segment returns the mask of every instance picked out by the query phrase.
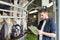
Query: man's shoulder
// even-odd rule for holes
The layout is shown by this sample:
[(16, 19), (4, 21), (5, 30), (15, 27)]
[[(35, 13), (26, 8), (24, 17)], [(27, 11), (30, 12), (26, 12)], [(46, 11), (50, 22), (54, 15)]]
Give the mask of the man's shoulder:
[(51, 18), (49, 18), (49, 22), (53, 22), (55, 21)]

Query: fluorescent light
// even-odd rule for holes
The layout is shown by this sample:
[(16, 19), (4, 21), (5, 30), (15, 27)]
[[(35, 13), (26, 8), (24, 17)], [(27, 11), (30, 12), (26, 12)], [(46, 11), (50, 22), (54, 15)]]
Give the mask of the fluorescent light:
[(47, 7), (51, 7), (53, 4), (53, 2), (52, 2), (48, 4)]
[(38, 12), (38, 10), (35, 10), (30, 12), (28, 13), (30, 14)]

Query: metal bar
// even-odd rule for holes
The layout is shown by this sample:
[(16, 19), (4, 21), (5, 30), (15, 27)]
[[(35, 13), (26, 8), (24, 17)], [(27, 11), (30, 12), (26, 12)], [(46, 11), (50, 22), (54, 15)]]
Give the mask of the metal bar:
[(20, 17), (8, 16), (0, 16), (0, 18), (22, 18), (24, 17)]
[[(52, 0), (53, 2), (53, 11), (55, 18), (56, 30), (56, 34), (57, 34), (58, 34), (57, 31), (58, 30), (57, 26), (57, 22), (56, 18), (57, 20), (56, 16), (57, 18), (56, 11), (56, 0)], [(56, 36), (55, 39), (56, 40), (57, 40), (57, 35)]]
[[(0, 11), (10, 12), (14, 13), (15, 11), (10, 10), (0, 9)], [(16, 12), (19, 14), (20, 14), (20, 12)], [(24, 14), (22, 15), (27, 15), (25, 14)], [(16, 14), (17, 13), (15, 13), (15, 14)]]
[[(0, 11), (11, 12), (16, 12), (11, 10), (0, 9)], [(19, 12), (18, 12), (16, 13), (21, 13)]]
[(28, 11), (21, 7), (20, 6), (11, 4), (6, 2), (0, 1), (0, 4), (7, 5), (13, 7), (19, 8), (25, 11), (25, 12), (29, 12)]
[(58, 30), (57, 39), (60, 40), (60, 0), (58, 0)]
[(29, 6), (30, 4), (34, 2), (34, 0), (31, 1), (24, 6), (24, 8)]
[(55, 24), (56, 22), (56, 0), (53, 0), (53, 12), (55, 15)]

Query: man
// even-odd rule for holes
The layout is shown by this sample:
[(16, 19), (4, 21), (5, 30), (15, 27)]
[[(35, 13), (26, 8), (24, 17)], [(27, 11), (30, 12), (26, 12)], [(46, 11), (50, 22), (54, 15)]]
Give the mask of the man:
[[(54, 40), (54, 37), (56, 37), (55, 31), (56, 33), (55, 29), (56, 31), (56, 29), (54, 21), (48, 17), (48, 13), (47, 8), (46, 6), (42, 6), (40, 12), (41, 21), (40, 22), (38, 27), (38, 31), (37, 29), (39, 35), (38, 38), (38, 40), (40, 40), (42, 37), (42, 40)], [(42, 29), (42, 25), (44, 25), (43, 30), (40, 29)], [(45, 20), (47, 21), (45, 22), (47, 23), (43, 24)], [(40, 36), (41, 35), (43, 36)]]

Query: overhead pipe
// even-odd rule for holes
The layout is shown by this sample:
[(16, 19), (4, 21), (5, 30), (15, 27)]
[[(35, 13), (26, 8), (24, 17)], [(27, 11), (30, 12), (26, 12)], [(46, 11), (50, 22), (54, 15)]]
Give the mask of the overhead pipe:
[(36, 10), (40, 10), (40, 7), (35, 7), (37, 8), (31, 8), (29, 11), (29, 12), (34, 9)]

